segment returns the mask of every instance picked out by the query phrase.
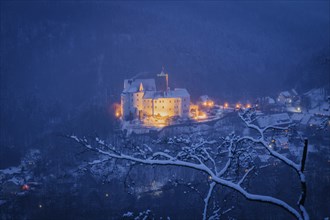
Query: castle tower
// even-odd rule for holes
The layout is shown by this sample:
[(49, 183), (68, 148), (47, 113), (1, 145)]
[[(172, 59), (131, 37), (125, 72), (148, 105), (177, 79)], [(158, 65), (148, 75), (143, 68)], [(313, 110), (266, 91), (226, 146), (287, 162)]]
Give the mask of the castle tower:
[(164, 92), (169, 90), (168, 77), (168, 73), (165, 73), (164, 68), (163, 66), (162, 69), (162, 70), (160, 74), (157, 74), (158, 77), (157, 78), (156, 82), (157, 90), (160, 91), (164, 91)]

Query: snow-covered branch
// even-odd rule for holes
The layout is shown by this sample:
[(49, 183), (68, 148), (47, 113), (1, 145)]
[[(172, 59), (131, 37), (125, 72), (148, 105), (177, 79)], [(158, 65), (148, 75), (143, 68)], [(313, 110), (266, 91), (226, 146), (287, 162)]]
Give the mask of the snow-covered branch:
[(249, 168), (251, 169), (246, 170), (246, 172), (239, 182), (238, 181), (238, 185), (241, 185), (244, 181), (248, 175), (254, 168), (254, 167)]
[(211, 182), (209, 186), (209, 188), (206, 198), (204, 200), (204, 207), (203, 216), (203, 220), (206, 220), (207, 218), (207, 212), (210, 199), (211, 195), (216, 184), (215, 182)]
[[(234, 147), (236, 141), (237, 143), (237, 138), (233, 136), (227, 140), (228, 144), (228, 155), (229, 157), (227, 162), (221, 170), (220, 172), (214, 171), (206, 165), (199, 156), (191, 152), (185, 157), (181, 156), (183, 155), (174, 157), (168, 154), (163, 152), (159, 152), (155, 153), (150, 157), (144, 157), (144, 158), (133, 156), (115, 151), (108, 151), (101, 149), (97, 147), (93, 147), (88, 143), (86, 139), (80, 139), (75, 136), (67, 136), (88, 149), (102, 155), (112, 158), (121, 159), (130, 161), (142, 164), (151, 165), (165, 165), (178, 166), (185, 167), (197, 170), (205, 173), (209, 176), (212, 181), (208, 194), (205, 200), (204, 199), (206, 208), (204, 208), (203, 217), (206, 217), (206, 212), (209, 199), (215, 184), (219, 184), (230, 188), (240, 193), (249, 200), (254, 201), (264, 202), (279, 206), (286, 210), (293, 215), (298, 219), (306, 219), (304, 214), (303, 216), (291, 206), (285, 202), (281, 200), (274, 197), (268, 196), (249, 193), (249, 192), (241, 187), (241, 184), (246, 178), (252, 169), (252, 168), (249, 169), (238, 183), (225, 179), (223, 176), (227, 171), (230, 166), (231, 161), (233, 157), (233, 153), (236, 147)], [(210, 159), (212, 163), (216, 168), (216, 164), (214, 159), (211, 160), (211, 155), (206, 152), (206, 157)], [(194, 160), (187, 160), (187, 158), (193, 158), (197, 160), (197, 164)], [(199, 144), (194, 149), (199, 148), (203, 145)], [(179, 159), (182, 157), (184, 159)]]
[(294, 169), (298, 175), (301, 185), (301, 193), (300, 197), (298, 201), (298, 206), (302, 215), (303, 220), (309, 219), (309, 216), (304, 206), (306, 195), (307, 190), (304, 172), (304, 168), (306, 160), (307, 154), (308, 142), (309, 141), (305, 140), (302, 158), (299, 165), (298, 164), (279, 153), (270, 147), (267, 142), (265, 138), (265, 133), (268, 129), (283, 130), (287, 130), (292, 126), (287, 126), (283, 127), (271, 125), (264, 127), (266, 128), (261, 128), (256, 125), (252, 123), (250, 119), (252, 114), (254, 114), (252, 110), (247, 110), (239, 113), (239, 117), (242, 119), (246, 126), (257, 131), (260, 136), (258, 139), (248, 136), (243, 137), (239, 140), (249, 140), (256, 144), (261, 144), (271, 155), (280, 160), (290, 167)]

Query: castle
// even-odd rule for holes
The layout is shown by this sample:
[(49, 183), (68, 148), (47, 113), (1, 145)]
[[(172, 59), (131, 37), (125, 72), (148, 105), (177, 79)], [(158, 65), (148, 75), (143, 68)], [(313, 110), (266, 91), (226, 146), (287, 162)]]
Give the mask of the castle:
[(124, 80), (124, 88), (121, 94), (121, 112), (123, 120), (143, 119), (145, 117), (150, 117), (154, 116), (159, 117), (172, 117), (177, 116), (185, 118), (189, 117), (190, 101), (190, 95), (186, 89), (182, 88), (175, 88), (174, 90), (170, 90), (168, 83), (168, 74), (163, 71), (157, 75), (157, 88), (155, 79), (128, 79)]

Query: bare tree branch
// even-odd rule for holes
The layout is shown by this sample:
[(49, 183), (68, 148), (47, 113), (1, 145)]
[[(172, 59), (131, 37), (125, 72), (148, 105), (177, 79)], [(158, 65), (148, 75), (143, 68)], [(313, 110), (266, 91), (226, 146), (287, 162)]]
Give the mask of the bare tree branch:
[(90, 144), (87, 143), (85, 139), (80, 139), (75, 136), (70, 136), (70, 138), (83, 145), (87, 148), (91, 150), (110, 157), (113, 158), (122, 159), (131, 161), (143, 164), (156, 165), (169, 165), (185, 167), (191, 168), (203, 172), (207, 174), (211, 177), (212, 181), (216, 183), (230, 188), (240, 193), (249, 200), (254, 201), (264, 202), (276, 205), (286, 210), (293, 215), (298, 219), (304, 219), (295, 209), (285, 202), (279, 199), (269, 196), (254, 194), (248, 192), (239, 185), (241, 184), (236, 184), (233, 182), (227, 180), (220, 177), (204, 164), (202, 163), (196, 163), (175, 159), (170, 156), (166, 159), (154, 159), (150, 158), (144, 159), (138, 158), (124, 154), (120, 154), (120, 155), (109, 152), (96, 148), (92, 148)]
[[(304, 206), (307, 190), (304, 172), (305, 163), (307, 155), (308, 141), (305, 140), (304, 150), (300, 164), (294, 162), (270, 147), (265, 136), (266, 131), (270, 129), (279, 130), (287, 130), (292, 126), (277, 126), (271, 125), (261, 128), (252, 123), (258, 118), (253, 110), (249, 109), (238, 114), (248, 128), (257, 131), (257, 137), (248, 136), (238, 137), (232, 133), (226, 139), (222, 139), (222, 144), (216, 148), (216, 153), (207, 150), (206, 145), (213, 145), (217, 143), (216, 141), (206, 141), (202, 139), (197, 143), (189, 143), (191, 141), (179, 142), (185, 146), (174, 156), (164, 152), (156, 152), (151, 155), (152, 151), (148, 145), (146, 150), (142, 149), (138, 146), (133, 147), (135, 153), (127, 154), (117, 151), (114, 147), (97, 138), (95, 139), (100, 147), (92, 147), (86, 138), (78, 138), (75, 136), (67, 136), (83, 146), (87, 149), (95, 152), (108, 158), (100, 160), (95, 160), (89, 164), (95, 164), (104, 162), (112, 158), (126, 160), (141, 164), (152, 165), (166, 165), (191, 168), (206, 173), (211, 181), (208, 192), (204, 200), (203, 220), (207, 218), (207, 212), (210, 198), (216, 184), (220, 184), (236, 191), (243, 195), (247, 200), (256, 201), (272, 204), (280, 207), (287, 211), (298, 219), (308, 220), (309, 216)], [(301, 185), (301, 194), (297, 204), (300, 212), (282, 200), (275, 197), (250, 193), (241, 186), (254, 168), (250, 163), (253, 159), (249, 151), (252, 147), (262, 146), (272, 156), (278, 159), (297, 172)], [(245, 173), (237, 182), (230, 175), (236, 167), (236, 175), (239, 176), (239, 171), (242, 166), (246, 168)], [(222, 167), (214, 160), (224, 152), (227, 152), (227, 161), (221, 161)], [(223, 147), (227, 149), (222, 150)]]
[(254, 167), (249, 168), (251, 169), (246, 170), (246, 172), (239, 182), (236, 184), (241, 185), (242, 184), (248, 175), (254, 168)]
[(207, 211), (210, 198), (214, 188), (216, 184), (215, 182), (211, 182), (209, 186), (208, 194), (207, 195), (205, 199), (204, 200), (204, 207), (203, 216), (203, 220), (206, 220), (207, 218)]
[(239, 113), (239, 116), (243, 121), (246, 125), (246, 126), (255, 130), (259, 133), (260, 137), (260, 138), (256, 139), (251, 137), (246, 136), (241, 138), (241, 140), (249, 140), (255, 143), (260, 143), (271, 155), (280, 160), (290, 167), (294, 169), (298, 175), (301, 185), (301, 193), (300, 197), (298, 201), (298, 206), (301, 212), (302, 216), (302, 218), (306, 220), (310, 218), (304, 206), (306, 195), (307, 190), (304, 172), (305, 163), (307, 155), (308, 144), (308, 140), (306, 139), (305, 138), (303, 153), (302, 158), (300, 164), (297, 164), (291, 160), (279, 153), (269, 147), (265, 139), (264, 134), (267, 129), (271, 129), (271, 128), (279, 130), (285, 130), (290, 128), (290, 126), (285, 127), (273, 126), (271, 125), (266, 127), (262, 129), (255, 125), (250, 123), (249, 116), (246, 116), (252, 113), (249, 111), (241, 112), (243, 113)]

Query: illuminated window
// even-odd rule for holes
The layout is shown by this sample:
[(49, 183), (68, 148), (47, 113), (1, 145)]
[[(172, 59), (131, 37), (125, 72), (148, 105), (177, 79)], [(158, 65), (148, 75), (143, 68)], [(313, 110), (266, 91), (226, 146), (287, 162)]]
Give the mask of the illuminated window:
[(164, 106), (161, 107), (164, 109)]
[(157, 103), (157, 101), (154, 102)]
[(168, 102), (171, 103), (171, 100)]

